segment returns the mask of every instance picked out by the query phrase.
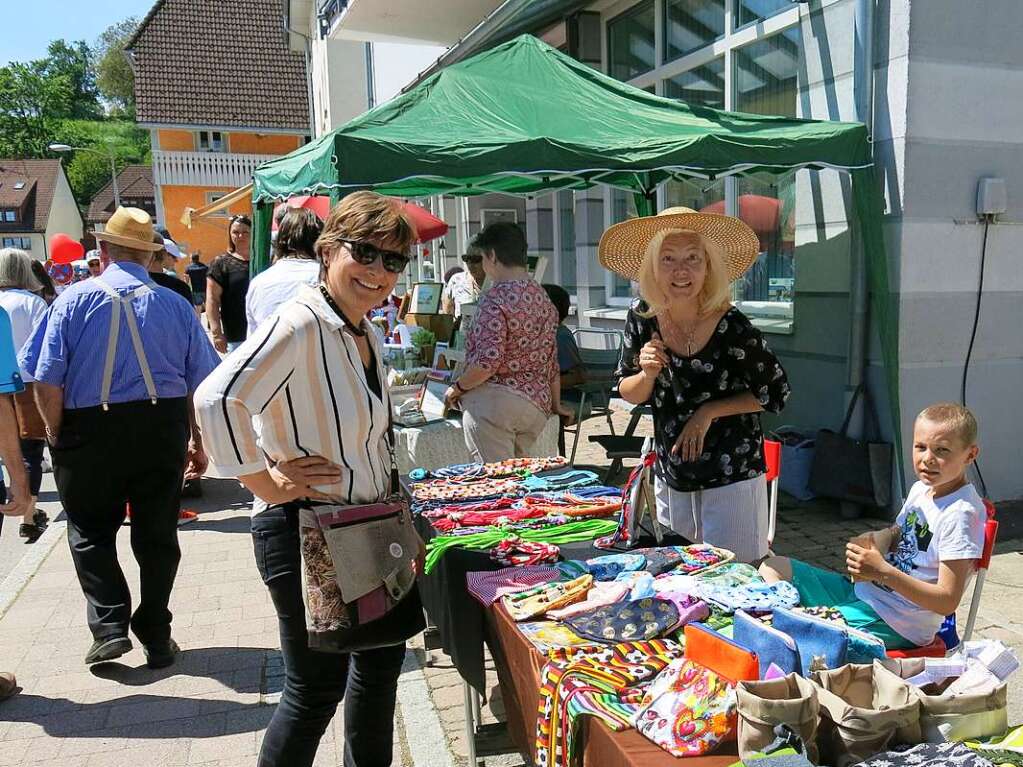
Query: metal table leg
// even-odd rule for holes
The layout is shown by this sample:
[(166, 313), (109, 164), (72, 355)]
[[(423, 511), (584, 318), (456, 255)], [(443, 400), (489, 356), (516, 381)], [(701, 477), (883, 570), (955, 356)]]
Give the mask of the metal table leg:
[(476, 748), (475, 738), (476, 734), (476, 714), (479, 703), (478, 695), (469, 683), (463, 680), (464, 703), (463, 703), (466, 726), (466, 744), (469, 767), (477, 767)]

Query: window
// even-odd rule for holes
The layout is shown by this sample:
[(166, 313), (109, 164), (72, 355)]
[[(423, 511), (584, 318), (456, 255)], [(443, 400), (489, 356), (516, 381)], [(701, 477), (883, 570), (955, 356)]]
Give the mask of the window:
[(733, 300), (740, 302), (744, 311), (751, 316), (774, 321), (791, 319), (795, 280), (795, 182), (792, 176), (778, 177), (765, 175), (738, 178), (738, 215), (758, 234), (760, 257), (742, 279), (733, 285)]
[(706, 106), (721, 109), (725, 108), (725, 74), (723, 57), (719, 57), (708, 64), (688, 71), (664, 81), (664, 95), (669, 98), (680, 99), (693, 106)]
[(653, 0), (646, 0), (608, 23), (609, 73), (615, 78), (626, 81), (653, 69), (655, 65), (654, 35), (655, 15)]
[(559, 284), (571, 294), (575, 294), (577, 289), (577, 274), (574, 209), (575, 205), (574, 192), (563, 190), (555, 193), (556, 207), (554, 214), (558, 223), (556, 245), (559, 250), (558, 254), (559, 264)]
[(485, 208), (480, 210), (481, 222), (481, 229), (493, 223), (504, 222), (518, 223), (516, 209), (507, 209)]
[(219, 131), (207, 131), (203, 130), (197, 132), (196, 142), (198, 151), (217, 152), (226, 152), (226, 144), (225, 135)]
[(741, 27), (767, 18), (783, 10), (792, 8), (792, 0), (735, 0), (735, 10), (737, 27)]
[[(227, 194), (224, 192), (206, 192), (205, 195), (207, 206), (223, 198)], [(229, 216), (229, 212), (226, 208), (215, 212), (209, 215), (225, 217)]]
[(15, 183), (14, 188), (16, 190), (23, 190), (26, 186), (25, 182), (20, 181)]
[(32, 247), (31, 237), (4, 237), (0, 239), (0, 246), (7, 248), (17, 248), (26, 251), (31, 251)]
[(12, 209), (4, 209), (3, 212), (3, 222), (17, 222), (17, 211)]
[(725, 32), (725, 0), (666, 0), (664, 7), (665, 45), (665, 61), (670, 61), (690, 53), (723, 37)]
[(796, 116), (797, 79), (799, 51), (799, 41), (798, 30), (790, 30), (735, 50), (736, 73), (736, 87), (735, 110), (767, 115)]
[[(637, 212), (634, 195), (619, 189), (611, 189), (611, 213), (609, 225), (621, 222), (637, 216)], [(632, 282), (613, 272), (608, 272), (609, 279), (606, 283), (608, 294), (608, 303), (626, 303), (636, 295)], [(620, 299), (616, 302), (612, 299)]]

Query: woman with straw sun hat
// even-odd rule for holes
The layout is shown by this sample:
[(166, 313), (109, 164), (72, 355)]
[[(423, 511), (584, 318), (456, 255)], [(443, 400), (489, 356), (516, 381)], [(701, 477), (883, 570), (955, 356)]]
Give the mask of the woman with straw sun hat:
[(739, 561), (753, 562), (767, 555), (768, 510), (760, 411), (780, 412), (790, 391), (784, 370), (750, 320), (730, 302), (730, 285), (754, 263), (758, 254), (758, 239), (753, 230), (737, 218), (674, 207), (657, 216), (637, 218), (610, 227), (601, 238), (598, 255), (603, 266), (639, 284), (640, 296), (628, 313), (619, 370), (621, 397), (634, 404), (651, 404), (654, 416), (657, 514), (660, 522), (690, 540), (730, 549)]

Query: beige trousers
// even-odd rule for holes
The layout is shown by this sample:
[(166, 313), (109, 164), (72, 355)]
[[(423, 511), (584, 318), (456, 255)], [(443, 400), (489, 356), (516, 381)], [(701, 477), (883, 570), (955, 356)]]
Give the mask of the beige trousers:
[(534, 444), (546, 425), (547, 415), (528, 399), (502, 386), (485, 384), (462, 396), (461, 401), (463, 412), (463, 429), (468, 452), (474, 461), (488, 463), (515, 457), (531, 457)]

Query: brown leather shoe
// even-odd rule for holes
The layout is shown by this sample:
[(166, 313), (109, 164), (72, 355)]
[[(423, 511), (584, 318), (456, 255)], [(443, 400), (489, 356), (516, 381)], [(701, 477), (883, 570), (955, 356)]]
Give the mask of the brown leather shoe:
[(19, 689), (14, 674), (9, 672), (0, 672), (0, 701), (12, 697)]

